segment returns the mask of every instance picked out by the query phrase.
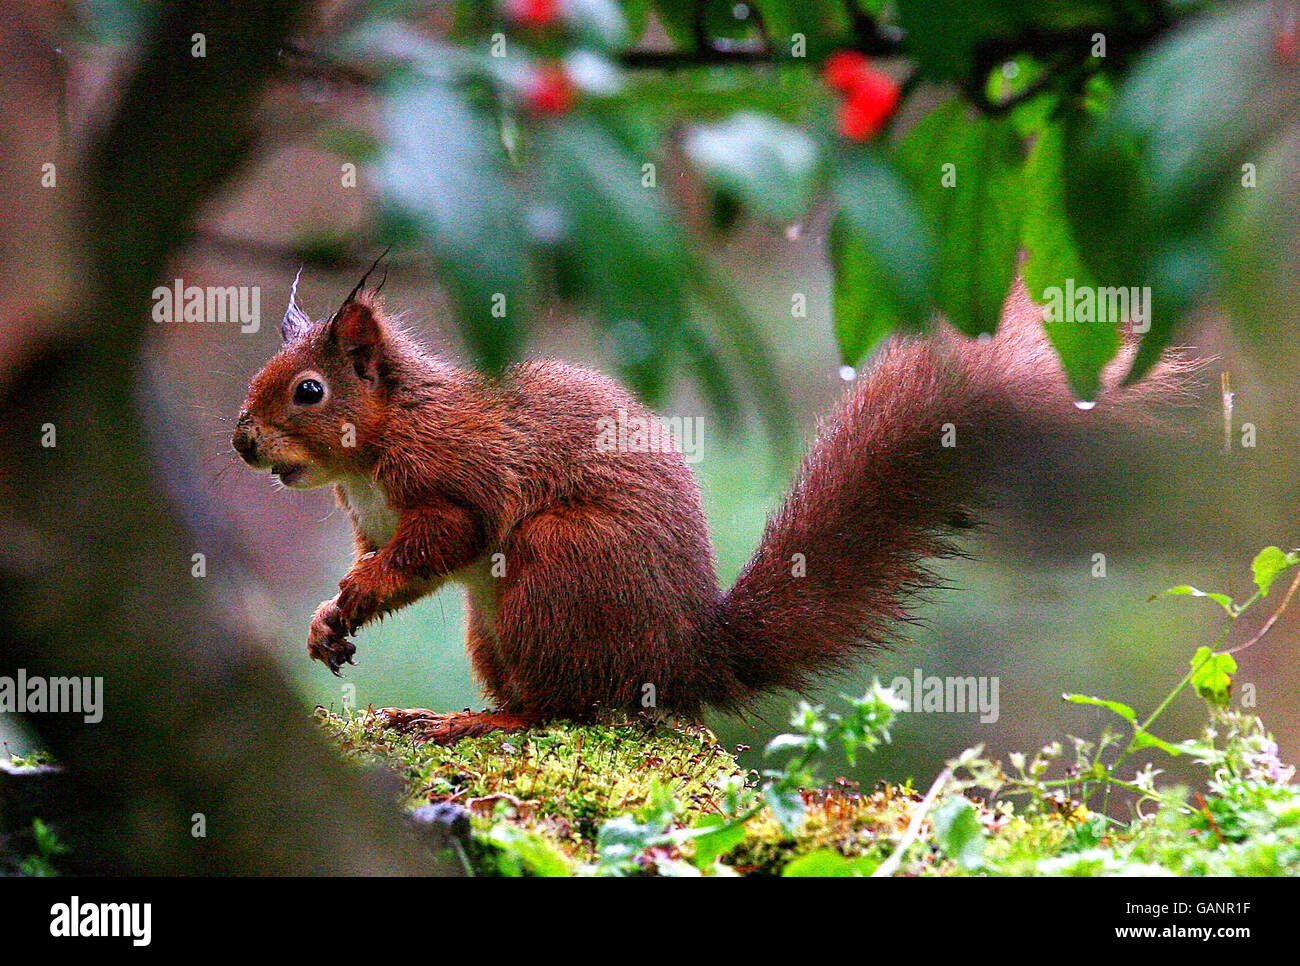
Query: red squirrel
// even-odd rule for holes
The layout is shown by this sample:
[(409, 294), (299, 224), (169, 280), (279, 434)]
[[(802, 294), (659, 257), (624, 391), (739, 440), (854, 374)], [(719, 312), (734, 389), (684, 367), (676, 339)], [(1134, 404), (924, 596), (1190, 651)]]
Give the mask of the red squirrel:
[(693, 717), (706, 706), (737, 710), (770, 689), (804, 690), (819, 673), (842, 668), (864, 649), (885, 643), (918, 592), (934, 584), (926, 560), (952, 553), (951, 535), (971, 519), (971, 503), (995, 437), (1135, 411), (1129, 402), (1164, 391), (1162, 375), (1135, 390), (1108, 391), (1086, 415), (1077, 409), (1039, 323), (1043, 313), (1022, 292), (1012, 293), (998, 337), (976, 342), (949, 332), (888, 342), (821, 428), (784, 503), (771, 519), (755, 555), (729, 591), (719, 587), (698, 484), (680, 451), (630, 452), (596, 444), (609, 418), (653, 418), (632, 395), (600, 373), (553, 361), (527, 361), (494, 378), (453, 366), (420, 346), (390, 321), (364, 277), (333, 315), (315, 323), (296, 305), (296, 279), (282, 326), (283, 347), (254, 378), (236, 424), (233, 447), (254, 469), (268, 470), (294, 490), (331, 484), (353, 523), (356, 554), (336, 596), (319, 605), (309, 628), (307, 651), (337, 674), (356, 652), (348, 638), (365, 625), (455, 581), (468, 591), (468, 649), (474, 670), (497, 710), (441, 715), (421, 711), (416, 717), (423, 737), (443, 741), (560, 718), (584, 719), (597, 709), (658, 709)]

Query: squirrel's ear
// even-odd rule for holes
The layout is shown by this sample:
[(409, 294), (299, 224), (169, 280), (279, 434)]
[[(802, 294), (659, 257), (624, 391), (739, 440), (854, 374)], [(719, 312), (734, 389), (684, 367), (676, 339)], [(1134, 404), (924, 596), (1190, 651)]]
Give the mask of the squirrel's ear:
[(373, 383), (377, 377), (378, 365), (381, 357), (384, 333), (383, 323), (368, 298), (350, 299), (340, 309), (331, 323), (331, 337), (350, 359), (359, 377)]

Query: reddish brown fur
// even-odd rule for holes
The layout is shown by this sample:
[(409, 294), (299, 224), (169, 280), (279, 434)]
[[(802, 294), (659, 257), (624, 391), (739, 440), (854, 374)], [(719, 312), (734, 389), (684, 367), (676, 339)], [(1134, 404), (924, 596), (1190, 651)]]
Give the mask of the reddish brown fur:
[[(599, 707), (640, 710), (649, 684), (659, 708), (694, 715), (706, 704), (737, 708), (767, 689), (804, 687), (815, 674), (844, 665), (861, 646), (883, 643), (914, 592), (932, 583), (923, 561), (949, 551), (944, 535), (967, 518), (971, 488), (991, 436), (1078, 418), (1051, 352), (1041, 341), (1036, 310), (1021, 296), (1013, 297), (1006, 334), (985, 345), (951, 337), (893, 341), (822, 429), (784, 506), (772, 520), (753, 560), (730, 592), (719, 591), (697, 483), (680, 453), (601, 453), (596, 446), (598, 420), (618, 412), (650, 416), (627, 392), (597, 373), (546, 360), (518, 365), (497, 382), (449, 366), (426, 354), (388, 323), (365, 292), (328, 321), (292, 339), (254, 380), (237, 431), (237, 448), (256, 466), (308, 460), (307, 485), (333, 481), (356, 530), (358, 555), (336, 598), (321, 605), (309, 634), (309, 651), (336, 671), (354, 650), (347, 635), (455, 578), (470, 587), (469, 652), (477, 675), (504, 718), (444, 718), (430, 732), (440, 740), (557, 717), (584, 717)], [(289, 401), (302, 371), (315, 370), (329, 382), (326, 403), (306, 410)], [(390, 538), (364, 504), (369, 484), (380, 487), (397, 519)], [(339, 446), (340, 425), (356, 425), (356, 448)], [(957, 447), (939, 445), (946, 423), (956, 426)], [(796, 553), (806, 559), (806, 576), (791, 575)], [(490, 575), (494, 553), (505, 574)]]

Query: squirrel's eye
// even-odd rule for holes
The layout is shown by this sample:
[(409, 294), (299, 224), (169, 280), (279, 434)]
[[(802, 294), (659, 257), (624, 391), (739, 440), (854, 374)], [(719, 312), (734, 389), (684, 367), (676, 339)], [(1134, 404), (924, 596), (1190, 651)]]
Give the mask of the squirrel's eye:
[(294, 390), (293, 401), (299, 405), (313, 405), (321, 402), (325, 394), (324, 386), (317, 379), (307, 378), (298, 383)]

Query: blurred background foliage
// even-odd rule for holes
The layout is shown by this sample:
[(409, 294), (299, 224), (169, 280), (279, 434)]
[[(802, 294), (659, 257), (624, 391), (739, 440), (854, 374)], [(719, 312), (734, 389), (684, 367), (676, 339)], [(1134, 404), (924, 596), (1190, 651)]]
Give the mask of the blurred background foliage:
[[(900, 650), (880, 656), (878, 672), (1000, 675), (1003, 720), (918, 715), (899, 729), (895, 749), (850, 773), (924, 774), (977, 738), (1006, 749), (1096, 724), (1089, 710), (1056, 705), (1060, 691), (1095, 691), (1140, 707), (1178, 677), (1183, 654), (1208, 639), (1215, 620), (1143, 598), (1183, 580), (1235, 589), (1250, 581), (1238, 564), (1266, 543), (1295, 543), (1293, 329), (1300, 286), (1300, 204), (1297, 193), (1300, 32), (1292, 4), (1131, 0), (576, 0), (509, 2), (377, 0), (320, 4), (300, 38), (282, 51), (279, 81), (263, 110), (260, 154), (177, 259), (176, 274), (192, 284), (257, 284), (279, 293), (304, 262), (303, 302), (322, 315), (379, 249), (393, 243), (388, 301), (440, 347), (490, 370), (543, 351), (610, 369), (666, 413), (714, 415), (700, 471), (725, 580), (747, 559), (816, 415), (889, 333), (927, 328), (940, 316), (971, 337), (992, 330), (1018, 274), (1036, 300), (1065, 283), (1151, 288), (1154, 310), (1133, 375), (1175, 343), (1192, 343), (1232, 373), (1240, 420), (1260, 428), (1258, 447), (1221, 453), (1221, 426), (1209, 412), (1195, 434), (1086, 453), (1029, 455), (975, 561), (945, 565), (951, 583)], [(308, 615), (347, 564), (347, 527), (321, 494), (275, 494), (228, 463), (225, 426), (249, 375), (275, 347), (274, 325), (254, 334), (188, 323), (160, 333), (155, 388), (174, 426), (210, 439), (196, 485), (218, 484), (256, 572), (239, 590), (285, 645), (308, 702), (461, 707), (479, 703), (465, 660), (459, 598), (443, 593), (360, 635), (359, 666), (343, 690), (300, 654)], [(69, 52), (69, 125), (92, 124), (115, 70), (150, 28), (151, 3), (83, 1)], [(1265, 715), (1295, 758), (1298, 732), (1295, 627), (1285, 622), (1272, 646), (1251, 651)], [(1047, 326), (1078, 397), (1089, 400), (1123, 340), (1115, 324), (1072, 322)], [(846, 51), (862, 55), (898, 97), (897, 109), (866, 127), (832, 68)], [(783, 697), (747, 721), (718, 720), (723, 737), (759, 746), (783, 724)], [(866, 672), (828, 683), (824, 697), (863, 688)], [(1093, 554), (1107, 555), (1107, 577), (1093, 576)], [(200, 548), (217, 526), (195, 520)]]

